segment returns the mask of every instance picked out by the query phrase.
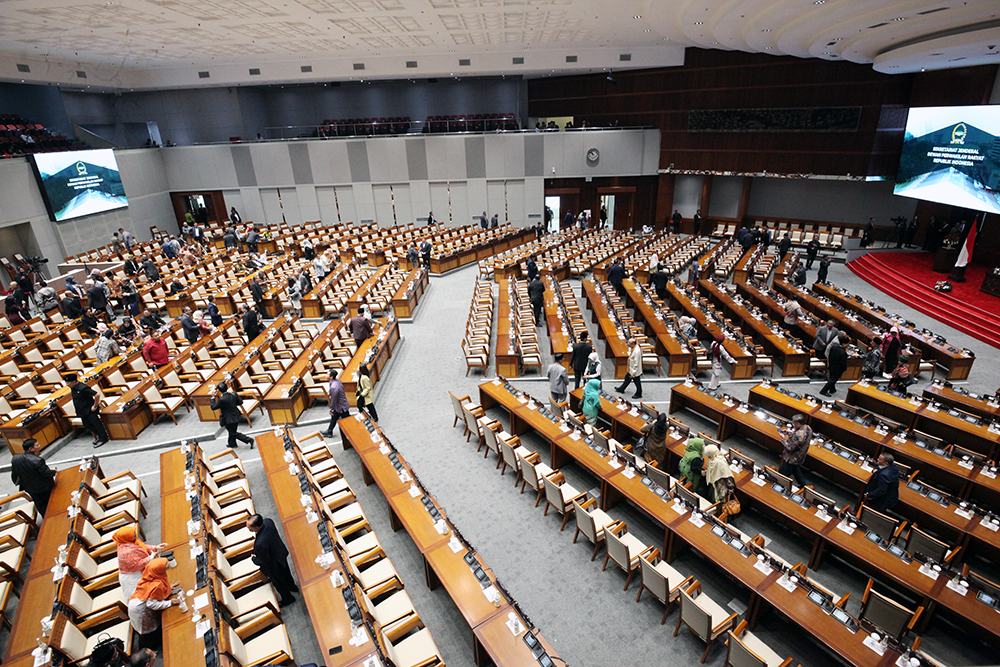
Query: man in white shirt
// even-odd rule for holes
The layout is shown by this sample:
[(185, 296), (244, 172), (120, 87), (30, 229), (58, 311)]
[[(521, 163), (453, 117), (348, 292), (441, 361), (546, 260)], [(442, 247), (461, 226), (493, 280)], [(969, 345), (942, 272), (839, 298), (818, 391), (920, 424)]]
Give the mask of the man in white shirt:
[(642, 371), (642, 351), (635, 338), (630, 338), (628, 342), (630, 348), (627, 367), (627, 373), (621, 385), (615, 389), (619, 393), (624, 393), (630, 383), (634, 383), (636, 388), (636, 392), (632, 399), (642, 399), (641, 377)]

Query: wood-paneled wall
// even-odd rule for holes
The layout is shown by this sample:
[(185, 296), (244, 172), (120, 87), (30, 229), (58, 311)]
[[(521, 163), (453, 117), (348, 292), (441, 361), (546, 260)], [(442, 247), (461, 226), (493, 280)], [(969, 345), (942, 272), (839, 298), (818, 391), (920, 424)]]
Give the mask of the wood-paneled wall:
[[(869, 65), (689, 48), (684, 67), (614, 73), (615, 84), (606, 81), (606, 73), (581, 76), (535, 79), (528, 82), (530, 117), (573, 116), (578, 127), (584, 119), (592, 125), (654, 126), (661, 130), (660, 168), (701, 170), (818, 174), (858, 174), (894, 177), (902, 135), (901, 128), (884, 126), (883, 108), (908, 107), (914, 97), (918, 104), (982, 104), (988, 97), (998, 70), (994, 65), (940, 73), (885, 75), (874, 71)], [(860, 106), (863, 112), (857, 132), (687, 132), (689, 110), (708, 109), (833, 107)], [(958, 82), (954, 87), (944, 84), (945, 80)]]

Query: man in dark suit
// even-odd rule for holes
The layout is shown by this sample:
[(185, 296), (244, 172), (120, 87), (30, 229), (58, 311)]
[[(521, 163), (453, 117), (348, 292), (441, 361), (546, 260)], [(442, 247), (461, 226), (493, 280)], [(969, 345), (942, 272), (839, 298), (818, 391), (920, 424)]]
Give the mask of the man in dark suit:
[(253, 448), (254, 440), (248, 436), (238, 433), (238, 427), (242, 414), (240, 409), (243, 399), (234, 392), (230, 391), (227, 382), (220, 382), (210, 394), (210, 409), (220, 411), (220, 425), (228, 430), (228, 438), (227, 447), (232, 448), (237, 448), (237, 440), (248, 444)]
[(588, 333), (584, 331), (577, 342), (573, 344), (570, 363), (574, 373), (574, 389), (579, 389), (582, 378), (586, 370), (588, 358), (593, 350), (592, 346), (588, 341)]
[(898, 502), (899, 468), (895, 465), (893, 454), (885, 452), (878, 457), (878, 469), (872, 474), (867, 483), (865, 505), (872, 509), (883, 512), (894, 507)]
[(13, 455), (11, 462), (11, 478), (13, 482), (22, 491), (28, 494), (32, 499), (40, 516), (44, 516), (52, 489), (54, 485), (55, 470), (51, 469), (40, 455), (41, 445), (34, 438), (28, 438), (23, 443), (23, 453)]
[(680, 232), (682, 220), (682, 216), (679, 212), (676, 208), (671, 218), (672, 225), (674, 234), (679, 234)]
[(250, 292), (259, 312), (262, 317), (268, 317), (266, 309), (265, 295), (266, 289), (266, 282), (262, 285), (260, 274), (259, 274), (250, 282)]
[(263, 517), (259, 514), (253, 514), (247, 520), (247, 528), (255, 535), (253, 563), (259, 567), (262, 574), (266, 576), (274, 586), (279, 595), (279, 606), (285, 606), (297, 601), (293, 594), (299, 591), (295, 583), (287, 562), (288, 551), (280, 536), (272, 519)]
[(528, 286), (528, 294), (532, 306), (536, 327), (542, 325), (542, 314), (544, 307), (544, 296), (545, 288), (537, 272)]
[(620, 258), (616, 258), (613, 263), (608, 272), (608, 280), (620, 297), (625, 297), (625, 292), (623, 282), (626, 276), (625, 268), (622, 266)]
[(256, 305), (248, 307), (242, 316), (242, 326), (248, 340), (248, 344), (252, 342), (262, 331), (262, 323)]
[(526, 265), (527, 271), (527, 275), (526, 277), (529, 282), (538, 274), (538, 270), (536, 262), (536, 255), (532, 254), (529, 259)]
[(147, 308), (139, 319), (140, 326), (143, 330), (147, 334), (162, 327), (165, 323), (162, 317), (148, 309)]
[(79, 382), (77, 374), (72, 373), (65, 376), (66, 384), (70, 387), (73, 405), (77, 416), (82, 420), (83, 426), (89, 430), (94, 438), (93, 446), (97, 448), (110, 441), (110, 439), (98, 413), (101, 406), (102, 395), (86, 384)]
[(193, 319), (191, 313), (191, 309), (189, 306), (185, 306), (182, 311), (182, 315), (180, 320), (184, 335), (188, 342), (193, 344), (200, 338), (200, 329)]

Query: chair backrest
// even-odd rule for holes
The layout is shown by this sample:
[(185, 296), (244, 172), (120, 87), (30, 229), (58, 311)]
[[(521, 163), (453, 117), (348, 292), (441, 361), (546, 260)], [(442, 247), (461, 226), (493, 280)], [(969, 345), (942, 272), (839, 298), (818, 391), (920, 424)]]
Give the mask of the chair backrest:
[(911, 554), (920, 553), (935, 560), (939, 563), (943, 562), (949, 551), (949, 545), (941, 541), (936, 539), (915, 526), (911, 526), (907, 539), (906, 551)]
[(860, 618), (868, 621), (893, 637), (900, 637), (905, 631), (914, 613), (892, 600), (882, 595), (874, 590), (870, 590), (868, 597), (862, 608)]
[[(621, 567), (628, 572), (629, 569), (630, 559), (627, 546), (612, 530), (605, 530), (607, 554)], [(627, 530), (621, 534), (627, 534)]]
[(728, 652), (726, 664), (735, 667), (768, 667), (767, 662), (758, 656), (745, 646), (733, 632), (729, 630), (728, 635)]
[(596, 534), (597, 530), (596, 524), (592, 516), (586, 510), (582, 508), (577, 500), (573, 500), (575, 518), (578, 529), (593, 543), (596, 543), (597, 538)]
[(870, 530), (887, 540), (891, 540), (898, 524), (895, 520), (881, 513), (866, 506), (862, 505), (859, 518), (867, 525)]
[(659, 600), (664, 602), (668, 599), (669, 591), (669, 585), (667, 579), (654, 566), (646, 556), (639, 559), (643, 586), (651, 591)]
[(543, 484), (544, 484), (546, 499), (550, 503), (561, 513), (564, 507), (560, 486), (553, 481), (549, 475), (542, 478)]
[(706, 642), (711, 635), (711, 615), (698, 606), (695, 600), (686, 590), (682, 590), (680, 599), (681, 603), (681, 617), (691, 630), (703, 640)]
[(505, 463), (516, 471), (517, 467), (517, 458), (511, 445), (503, 439), (498, 439), (501, 454)]
[(538, 478), (537, 471), (534, 465), (520, 454), (516, 452), (515, 453), (519, 461), (523, 477), (531, 484), (534, 489), (538, 489)]
[(233, 578), (233, 572), (230, 564), (221, 551), (217, 549), (213, 549), (215, 556), (215, 569), (219, 571), (223, 578), (228, 580)]
[(83, 549), (75, 543), (70, 549), (67, 559), (67, 564), (73, 569), (80, 574), (83, 579), (89, 579), (97, 575), (97, 565), (93, 558)]
[(222, 580), (216, 579), (215, 581), (217, 588), (218, 595), (221, 599), (223, 604), (227, 609), (231, 615), (235, 616), (239, 615), (240, 606), (238, 602), (226, 584)]
[(67, 600), (66, 604), (79, 616), (85, 616), (89, 614), (93, 611), (93, 599), (71, 576), (67, 575), (63, 580), (62, 587), (68, 587), (68, 596), (60, 595), (60, 598)]
[(225, 625), (228, 641), (228, 648), (232, 656), (239, 665), (245, 665), (249, 663), (244, 643), (236, 633), (230, 626)]
[(477, 435), (480, 435), (480, 428), (476, 416), (467, 408), (463, 405), (462, 409), (464, 418), (467, 426), (471, 432)]
[(73, 661), (80, 661), (87, 657), (86, 647), (87, 640), (84, 634), (61, 613), (54, 624), (52, 637), (50, 641), (50, 645), (64, 653)]
[(483, 428), (483, 434), (485, 437), (485, 443), (488, 449), (499, 455), (500, 454), (499, 449), (496, 432), (492, 429), (488, 428)]

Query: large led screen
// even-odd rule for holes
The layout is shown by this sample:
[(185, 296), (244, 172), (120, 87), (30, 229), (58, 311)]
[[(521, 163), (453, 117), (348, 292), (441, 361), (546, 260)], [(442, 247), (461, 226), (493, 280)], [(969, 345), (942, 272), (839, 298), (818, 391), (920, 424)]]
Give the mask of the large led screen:
[(958, 206), (968, 209), (1000, 213), (1000, 106), (957, 106), (914, 108), (909, 111), (894, 194)]
[(109, 149), (34, 154), (33, 157), (43, 196), (52, 218), (56, 221), (62, 221), (120, 208), (128, 207), (128, 203), (113, 150)]

